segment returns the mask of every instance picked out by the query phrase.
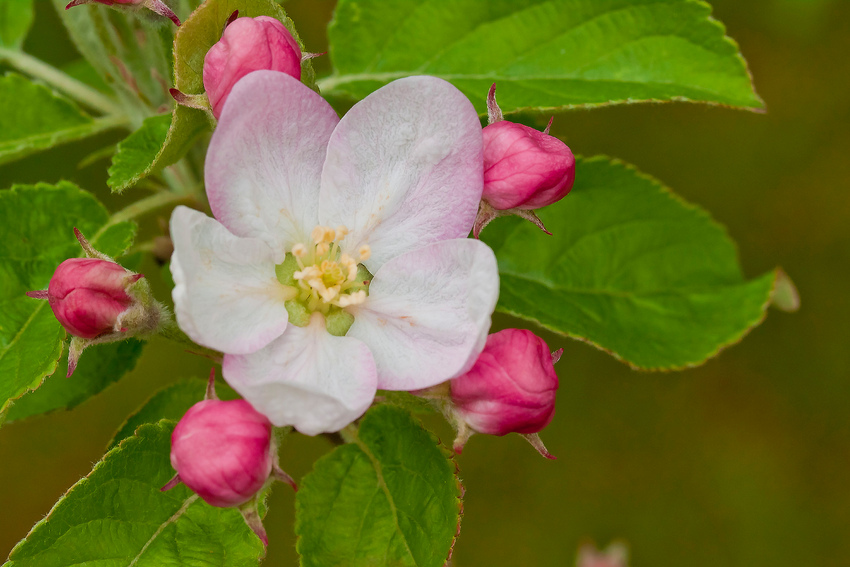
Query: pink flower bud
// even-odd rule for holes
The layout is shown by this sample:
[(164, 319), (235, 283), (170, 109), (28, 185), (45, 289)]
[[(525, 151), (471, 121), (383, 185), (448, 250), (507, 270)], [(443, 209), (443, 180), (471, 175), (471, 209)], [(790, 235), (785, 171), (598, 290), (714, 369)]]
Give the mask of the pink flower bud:
[(180, 480), (209, 504), (219, 507), (229, 507), (238, 506), (252, 499), (257, 492), (261, 490), (272, 472), (274, 459), (272, 445), (272, 424), (244, 400), (224, 401), (209, 399), (199, 402), (190, 408), (174, 429), (172, 436), (171, 462)]
[(483, 129), (484, 151), (484, 186), (482, 199), (498, 211), (512, 209), (528, 210), (540, 208), (555, 203), (570, 192), (575, 178), (575, 160), (569, 148), (559, 139), (524, 125), (502, 120), (491, 124)]
[(74, 258), (63, 261), (57, 268), (49, 283), (47, 297), (50, 306), (61, 325), (72, 335), (87, 339), (92, 339), (106, 333), (113, 332), (120, 317), (133, 303), (133, 299), (127, 294), (126, 287), (141, 278), (141, 274), (134, 274), (116, 263), (107, 260), (94, 258)]
[(68, 377), (73, 374), (83, 350), (91, 345), (119, 341), (135, 336), (146, 337), (156, 332), (167, 318), (167, 312), (152, 296), (148, 285), (142, 275), (127, 270), (102, 253), (93, 248), (76, 227), (74, 233), (87, 257), (68, 259), (58, 266), (49, 283), (48, 290), (28, 291), (26, 295), (36, 299), (47, 300), (60, 324), (72, 335), (68, 355)]
[(252, 71), (261, 70), (271, 70), (283, 72), (297, 79), (301, 78), (301, 62), (302, 56), (299, 46), (291, 34), (281, 22), (271, 17), (261, 16), (254, 18), (238, 18), (226, 27), (220, 41), (211, 48), (205, 56), (203, 70), (203, 82), (214, 117), (219, 117), (229, 93), (237, 81)]
[(554, 369), (553, 358), (545, 341), (530, 331), (518, 329), (506, 329), (488, 336), (484, 349), (471, 369), (466, 373), (451, 380), (451, 398), (458, 416), (475, 431), (495, 435), (503, 435), (513, 432), (525, 434), (537, 433), (550, 423), (555, 411), (555, 399), (558, 386), (558, 378)]
[(576, 563), (576, 567), (628, 567), (628, 548), (622, 543), (616, 542), (611, 544), (603, 551), (598, 551), (594, 545), (590, 543), (582, 545), (579, 550)]

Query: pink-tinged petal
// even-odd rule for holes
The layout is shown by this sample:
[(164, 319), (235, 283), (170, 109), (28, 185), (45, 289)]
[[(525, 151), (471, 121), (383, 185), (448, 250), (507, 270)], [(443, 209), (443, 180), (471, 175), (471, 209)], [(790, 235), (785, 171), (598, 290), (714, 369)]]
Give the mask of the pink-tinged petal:
[(175, 249), (171, 263), (171, 271), (176, 285), (172, 293), (179, 327), (199, 344), (227, 353), (244, 354), (258, 350), (282, 334), (287, 325), (288, 315), (285, 307), (286, 289), (275, 277), (273, 253), (266, 243), (258, 239), (242, 238), (233, 235), (217, 221), (197, 211), (182, 206), (175, 209), (171, 219), (170, 228)]
[(316, 224), (321, 171), (328, 140), (338, 121), (336, 113), (322, 97), (295, 79), (283, 73), (265, 70), (251, 73), (237, 82), (229, 95), (208, 150), (205, 168), (206, 190), (214, 216), (235, 235), (262, 239), (273, 248), (277, 264), (282, 262), (284, 253), (296, 242), (305, 241)]
[(328, 226), (345, 225), (352, 231), (344, 243), (347, 250), (357, 250), (362, 243), (371, 245), (372, 254), (366, 265), (373, 274), (389, 259), (429, 243), (467, 236), (472, 226), (482, 193), (483, 179), (482, 136), (480, 122), (472, 105), (463, 94), (449, 83), (437, 78), (420, 76), (397, 80), (371, 94), (351, 109), (342, 119), (330, 139), (327, 158), (322, 174), (322, 196), (319, 212), (320, 221)]
[(333, 336), (327, 333), (322, 315), (315, 314), (306, 328), (290, 325), (282, 336), (258, 352), (241, 356), (228, 355), (224, 357), (223, 374), (227, 382), (256, 409), (267, 417), (277, 426), (293, 425), (300, 432), (309, 435), (338, 431), (363, 414), (372, 402), (376, 391), (376, 375), (375, 362), (366, 345), (355, 338)]
[(469, 369), (483, 348), (490, 325), (490, 318), (498, 298), (499, 280), (495, 255), (487, 245), (473, 239), (455, 239), (432, 244), (390, 260), (374, 275), (366, 302), (351, 311), (356, 318), (347, 336), (359, 339), (369, 346), (378, 370), (378, 388), (391, 390), (411, 390), (429, 387), (447, 380)]

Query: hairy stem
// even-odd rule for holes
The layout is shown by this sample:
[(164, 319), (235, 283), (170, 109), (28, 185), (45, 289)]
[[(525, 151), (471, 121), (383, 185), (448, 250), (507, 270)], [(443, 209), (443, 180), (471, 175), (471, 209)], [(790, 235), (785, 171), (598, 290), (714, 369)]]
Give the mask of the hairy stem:
[(125, 221), (131, 220), (162, 208), (183, 203), (191, 203), (195, 201), (194, 197), (188, 195), (169, 192), (159, 192), (142, 199), (118, 211), (111, 216), (108, 223), (104, 228)]
[(87, 107), (104, 114), (121, 115), (123, 111), (120, 105), (107, 96), (56, 68), (32, 56), (22, 52), (4, 48), (0, 48), (0, 61), (4, 62), (18, 70), (30, 76), (41, 80)]
[(176, 323), (172, 321), (162, 326), (158, 336), (175, 342), (185, 347), (187, 351), (203, 356), (221, 365), (223, 356), (220, 352), (201, 346), (196, 343), (178, 327)]

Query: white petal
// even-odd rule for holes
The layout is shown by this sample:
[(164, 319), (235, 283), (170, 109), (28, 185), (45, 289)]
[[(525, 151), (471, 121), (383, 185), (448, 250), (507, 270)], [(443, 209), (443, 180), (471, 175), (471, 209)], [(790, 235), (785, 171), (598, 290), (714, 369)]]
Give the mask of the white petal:
[(355, 320), (347, 335), (361, 340), (369, 346), (378, 370), (378, 388), (392, 390), (410, 390), (428, 387), (445, 381), (469, 369), (483, 349), (490, 326), (490, 318), (498, 298), (499, 280), (495, 255), (487, 245), (473, 239), (458, 239), (436, 243), (392, 259), (374, 274), (366, 303), (352, 310)]
[(354, 338), (333, 336), (326, 332), (322, 315), (314, 314), (310, 324), (304, 328), (291, 325), (282, 336), (260, 351), (247, 355), (224, 357), (223, 374), (227, 382), (255, 408), (277, 426), (293, 425), (300, 432), (309, 435), (338, 431), (363, 414), (372, 402), (376, 391), (376, 373), (374, 361), (366, 345)]
[(175, 283), (173, 295), (177, 320), (181, 329), (197, 343), (227, 353), (246, 353), (258, 350), (280, 335), (286, 329), (288, 316), (284, 303), (284, 288), (275, 277), (273, 255), (267, 244), (257, 239), (241, 238), (233, 235), (217, 221), (197, 211), (181, 206), (175, 209), (171, 218), (170, 229), (175, 249), (171, 262), (171, 269)]
[(345, 242), (345, 249), (353, 251), (363, 244), (371, 245), (372, 257), (365, 264), (373, 273), (390, 258), (432, 242), (468, 236), (482, 195), (483, 178), (482, 131), (475, 109), (464, 95), (449, 83), (433, 77), (410, 77), (395, 81), (373, 93), (357, 104), (344, 116), (331, 137), (323, 171), (319, 219), (328, 226), (345, 225), (352, 231)]
[(260, 238), (268, 243), (276, 253), (276, 261), (280, 264), (287, 249), (295, 243), (306, 239), (316, 223), (321, 170), (325, 158), (327, 142), (338, 121), (336, 113), (322, 97), (295, 79), (283, 73), (272, 71), (257, 71), (246, 76), (235, 85), (228, 98), (210, 144), (206, 159), (205, 172), (206, 190), (214, 216), (233, 233), (240, 236)]

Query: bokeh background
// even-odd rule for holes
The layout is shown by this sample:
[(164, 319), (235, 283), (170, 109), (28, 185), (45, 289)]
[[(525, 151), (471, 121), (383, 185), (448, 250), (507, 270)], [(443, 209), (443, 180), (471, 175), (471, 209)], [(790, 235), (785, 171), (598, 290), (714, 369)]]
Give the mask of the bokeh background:
[[(564, 347), (557, 415), (542, 437), (559, 460), (544, 461), (520, 437), (473, 437), (458, 464), (467, 490), (462, 530), (454, 555), (454, 566), (572, 566), (578, 544), (592, 539), (602, 546), (617, 538), (630, 544), (633, 566), (850, 566), (850, 386), (850, 248), (850, 1), (836, 0), (714, 0), (715, 14), (739, 43), (769, 110), (766, 115), (688, 104), (634, 105), (559, 114), (554, 129), (577, 153), (614, 155), (661, 179), (683, 197), (710, 210), (738, 243), (745, 272), (752, 277), (781, 264), (797, 283), (803, 308), (793, 315), (775, 311), (743, 341), (701, 367), (679, 373), (637, 373), (585, 344), (545, 334), (552, 348)], [(155, 339), (135, 371), (105, 392), (75, 409), (6, 425), (0, 431), (0, 554), (3, 558), (71, 485), (87, 474), (124, 418), (161, 386), (180, 376), (205, 376), (209, 365)], [(105, 160), (79, 170), (77, 162), (104, 143), (103, 139), (64, 147), (0, 168), (0, 184), (70, 179), (97, 193), (114, 210), (127, 200), (107, 194)], [(295, 566), (292, 491), (282, 485), (273, 493), (266, 523), (272, 542), (265, 566)], [(77, 57), (49, 3), (38, 1), (36, 23), (25, 48), (57, 66)], [(291, 0), (285, 5), (311, 51), (324, 51), (333, 1)], [(308, 472), (314, 460), (332, 448), (325, 439), (292, 435), (282, 449), (281, 464), (297, 479)], [(435, 417), (431, 424), (445, 441), (451, 441), (451, 430)], [(517, 323), (497, 317), (496, 325), (511, 326)]]

